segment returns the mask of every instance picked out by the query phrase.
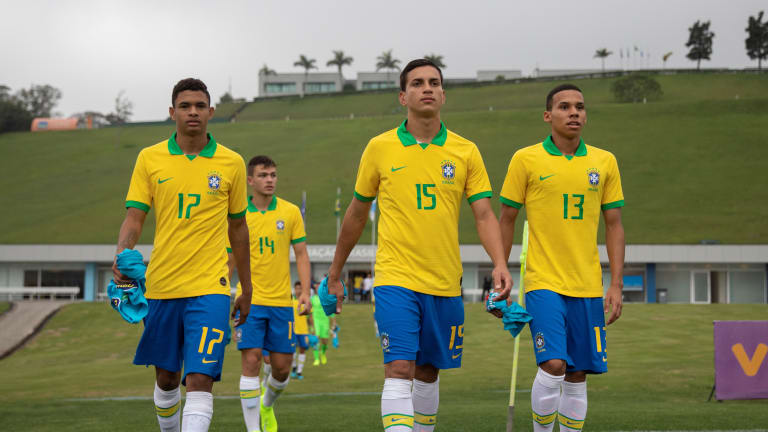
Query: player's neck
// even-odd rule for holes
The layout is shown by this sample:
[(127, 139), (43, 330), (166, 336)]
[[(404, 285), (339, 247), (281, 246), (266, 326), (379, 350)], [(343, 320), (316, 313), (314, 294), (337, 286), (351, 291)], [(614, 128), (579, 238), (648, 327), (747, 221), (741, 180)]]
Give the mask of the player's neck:
[(176, 139), (177, 143), (184, 154), (189, 155), (194, 155), (199, 154), (208, 143), (208, 137), (206, 131), (200, 134), (190, 135), (186, 135), (177, 131)]
[(441, 123), (439, 115), (431, 117), (423, 117), (417, 116), (409, 112), (407, 121), (406, 128), (411, 135), (420, 143), (428, 143), (440, 132)]
[(255, 191), (251, 198), (251, 202), (258, 210), (263, 211), (267, 210), (274, 196), (275, 195), (266, 195), (256, 192)]
[(551, 134), (553, 142), (563, 155), (574, 155), (580, 143), (581, 139), (580, 134), (572, 138), (557, 134), (553, 129)]

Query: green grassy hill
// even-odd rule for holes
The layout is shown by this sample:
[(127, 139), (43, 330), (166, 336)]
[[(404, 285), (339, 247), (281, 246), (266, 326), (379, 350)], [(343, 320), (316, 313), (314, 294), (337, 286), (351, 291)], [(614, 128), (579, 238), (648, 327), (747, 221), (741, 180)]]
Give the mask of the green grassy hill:
[[(589, 117), (585, 141), (613, 152), (618, 157), (627, 205), (623, 213), (628, 243), (696, 243), (706, 238), (728, 243), (768, 243), (768, 200), (764, 200), (767, 183), (764, 170), (768, 149), (764, 144), (768, 119), (768, 75), (711, 75), (659, 76), (665, 95), (661, 101), (645, 104), (614, 104), (609, 92), (611, 78), (579, 81), (586, 94)], [(0, 189), (1, 224), (0, 243), (114, 243), (124, 214), (123, 203), (133, 165), (141, 148), (167, 138), (173, 131), (165, 126), (66, 132), (0, 134)], [(361, 150), (372, 136), (398, 125), (404, 115), (395, 109), (395, 94), (364, 94), (259, 102), (245, 110), (258, 108), (280, 120), (212, 124), (210, 128), (217, 140), (241, 153), (247, 159), (258, 153), (271, 155), (279, 164), (278, 195), (298, 203), (303, 189), (308, 193), (308, 236), (310, 243), (332, 243), (335, 238), (334, 200), (337, 185), (342, 188), (344, 207), (350, 201)], [(496, 193), (500, 189), (509, 159), (516, 149), (541, 141), (549, 131), (541, 116), (544, 95), (553, 83), (525, 83), (450, 90), (443, 119), (450, 129), (478, 143)], [(469, 207), (463, 206), (459, 235), (463, 243), (478, 243)], [(153, 222), (150, 216), (140, 242), (152, 242)], [(354, 105), (362, 110), (349, 120)]]
[[(754, 430), (768, 424), (768, 400), (705, 402), (713, 384), (712, 320), (763, 319), (768, 311), (767, 305), (646, 305), (628, 304), (620, 320), (608, 327), (608, 374), (589, 377), (589, 409), (586, 428), (597, 431), (670, 430)], [(81, 303), (67, 306), (49, 321), (41, 333), (21, 350), (0, 362), (0, 408), (3, 430), (66, 431), (132, 431), (157, 429), (151, 397), (154, 379), (153, 369), (130, 365), (143, 327), (124, 323), (106, 303)], [(371, 305), (346, 305), (339, 321), (341, 328), (341, 349), (330, 349), (328, 366), (306, 366), (304, 381), (293, 380), (275, 407), (281, 431), (368, 431), (380, 429), (380, 393), (383, 377), (380, 348), (374, 335)], [(440, 430), (477, 432), (505, 430), (513, 340), (498, 320), (485, 313), (479, 304), (466, 305), (466, 328), (462, 369), (441, 372), (439, 424)], [(243, 422), (237, 388), (240, 372), (240, 357), (233, 343), (227, 347), (222, 381), (214, 386), (215, 401), (212, 431), (241, 430)], [(530, 388), (536, 369), (529, 330), (521, 332), (520, 366), (517, 385), (516, 430), (531, 431)]]

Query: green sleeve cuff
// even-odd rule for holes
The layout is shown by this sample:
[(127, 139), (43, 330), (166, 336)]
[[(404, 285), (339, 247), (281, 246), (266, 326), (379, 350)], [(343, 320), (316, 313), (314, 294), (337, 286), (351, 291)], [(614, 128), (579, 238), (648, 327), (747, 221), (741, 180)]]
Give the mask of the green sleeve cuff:
[(231, 247), (227, 247), (226, 249), (227, 253), (232, 253), (232, 249)]
[(501, 203), (505, 205), (519, 209), (524, 205), (522, 204), (517, 202), (506, 198), (502, 196), (500, 199)]
[(606, 210), (615, 208), (619, 208), (624, 206), (624, 200), (620, 200), (618, 201), (612, 202), (610, 203), (602, 204), (601, 207), (602, 210)]
[(247, 209), (239, 213), (233, 213), (235, 214), (229, 213), (228, 216), (230, 218), (235, 219), (244, 217), (247, 211)]
[(492, 191), (484, 191), (471, 196), (468, 199), (469, 204), (471, 204), (476, 201), (483, 198), (491, 198), (492, 196)]
[(295, 244), (303, 242), (307, 241), (306, 240), (306, 236), (291, 240), (290, 244)]
[(354, 197), (363, 202), (371, 202), (375, 199), (375, 195), (374, 197), (367, 197), (360, 194), (355, 191), (354, 193)]
[(139, 209), (145, 212), (146, 214), (150, 210), (150, 206), (144, 203), (137, 201), (132, 201), (128, 200), (127, 202), (126, 200), (126, 208), (130, 208), (131, 207)]

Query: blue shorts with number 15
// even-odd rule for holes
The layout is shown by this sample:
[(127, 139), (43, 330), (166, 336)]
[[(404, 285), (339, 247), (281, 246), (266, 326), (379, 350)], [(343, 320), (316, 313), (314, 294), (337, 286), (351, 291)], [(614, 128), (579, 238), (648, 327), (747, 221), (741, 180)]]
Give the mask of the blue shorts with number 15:
[(429, 364), (439, 369), (460, 368), (463, 349), (464, 323), (464, 309), (461, 297), (444, 297), (416, 292), (400, 286), (376, 286), (376, 299), (375, 318), (378, 326), (385, 364), (395, 360), (404, 360), (415, 361), (416, 365)]
[(144, 330), (133, 361), (137, 365), (151, 365), (173, 372), (177, 372), (184, 368), (183, 384), (188, 373), (200, 373), (210, 376), (216, 381), (220, 381), (225, 349), (230, 340), (229, 313), (230, 297), (226, 295), (213, 294), (193, 297), (170, 299), (148, 299), (149, 311), (144, 320)]

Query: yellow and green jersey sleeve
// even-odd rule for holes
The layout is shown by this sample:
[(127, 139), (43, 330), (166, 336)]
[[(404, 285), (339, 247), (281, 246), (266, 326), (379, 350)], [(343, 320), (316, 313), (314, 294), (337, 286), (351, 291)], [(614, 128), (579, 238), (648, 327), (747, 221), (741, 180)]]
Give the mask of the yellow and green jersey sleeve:
[(300, 311), (299, 309), (300, 305), (297, 299), (293, 298), (292, 301), (292, 305), (294, 313), (294, 332), (298, 335), (309, 334), (308, 319), (308, 315), (299, 315)]
[(462, 200), (467, 199), (470, 203), (493, 195), (483, 161), (475, 144), (441, 126), (440, 133), (429, 143), (418, 143), (407, 130), (404, 121), (399, 127), (373, 138), (368, 144), (361, 159), (354, 194), (356, 199), (367, 202), (377, 197), (380, 214), (378, 229), (379, 241), (376, 259), (376, 286), (397, 285), (418, 292), (442, 296), (460, 296), (460, 281), (462, 274), (458, 240), (458, 219)]
[[(291, 307), (290, 250), (293, 244), (307, 241), (303, 221), (299, 208), (293, 204), (274, 195), (266, 211), (260, 211), (249, 202), (246, 217), (249, 232), (251, 276), (253, 289), (252, 303), (257, 305), (287, 307)], [(237, 295), (241, 294), (241, 287), (239, 283)]]
[(518, 150), (511, 159), (501, 192), (500, 199), (503, 204), (517, 208), (525, 206), (529, 225), (529, 241), (525, 282), (526, 291), (548, 289), (564, 295), (576, 297), (599, 297), (603, 296), (602, 273), (597, 246), (597, 234), (601, 212), (607, 209), (623, 207), (624, 201), (618, 167), (615, 157), (609, 152), (587, 145), (582, 141), (573, 156), (562, 155), (550, 138), (541, 143)]
[(199, 155), (193, 156), (184, 155), (173, 135), (170, 139), (143, 149), (137, 159), (126, 199), (126, 205), (147, 212), (154, 206), (156, 223), (154, 246), (147, 272), (146, 297), (152, 299), (182, 298), (210, 294), (229, 294), (226, 247), (225, 242), (228, 224), (227, 217), (243, 217), (246, 207), (246, 182), (244, 161), (238, 154), (219, 144), (209, 135), (209, 141)]

